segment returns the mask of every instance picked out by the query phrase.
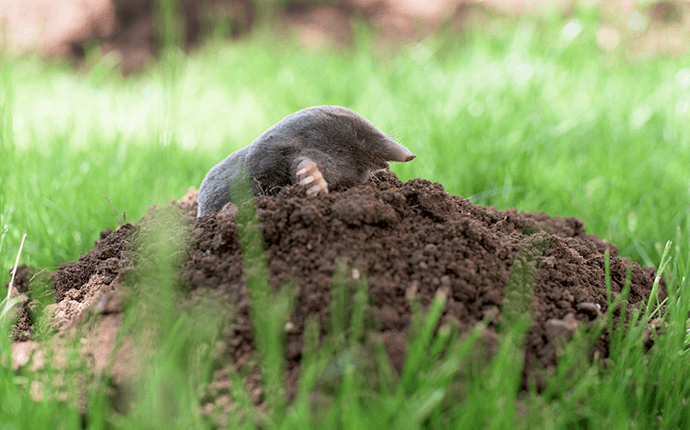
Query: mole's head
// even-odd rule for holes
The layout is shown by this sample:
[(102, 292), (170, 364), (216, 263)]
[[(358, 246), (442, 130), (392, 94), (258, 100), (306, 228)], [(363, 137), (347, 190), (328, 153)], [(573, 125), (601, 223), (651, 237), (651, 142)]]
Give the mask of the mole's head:
[[(328, 154), (338, 163), (349, 169), (353, 180), (363, 180), (374, 171), (387, 168), (389, 161), (404, 162), (413, 160), (416, 155), (378, 130), (375, 126), (363, 117), (348, 109), (336, 106), (319, 106), (302, 110), (290, 116), (295, 121), (292, 125), (304, 148), (312, 147)], [(350, 181), (343, 177), (346, 183)]]

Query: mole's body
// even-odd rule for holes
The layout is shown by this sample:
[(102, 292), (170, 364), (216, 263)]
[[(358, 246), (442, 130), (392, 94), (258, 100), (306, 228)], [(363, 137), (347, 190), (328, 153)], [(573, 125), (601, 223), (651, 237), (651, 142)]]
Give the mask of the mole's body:
[(307, 185), (307, 195), (326, 193), (337, 185), (350, 186), (365, 181), (375, 171), (388, 167), (388, 161), (406, 162), (415, 158), (414, 154), (382, 133), (367, 120), (346, 108), (334, 106), (319, 106), (305, 109), (289, 115), (264, 133), (248, 146), (233, 153), (210, 170), (201, 184), (198, 195), (198, 216), (217, 211), (230, 201), (239, 203), (257, 194), (275, 194), (283, 186), (293, 184)]

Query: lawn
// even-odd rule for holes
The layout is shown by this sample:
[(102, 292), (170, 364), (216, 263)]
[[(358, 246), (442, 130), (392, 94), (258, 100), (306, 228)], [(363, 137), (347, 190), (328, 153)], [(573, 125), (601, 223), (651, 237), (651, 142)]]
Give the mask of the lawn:
[[(570, 349), (563, 360), (571, 359), (577, 380), (559, 373), (546, 393), (515, 393), (509, 380), (517, 374), (505, 364), (520, 346), (508, 336), (498, 356), (463, 385), (460, 404), (451, 404), (448, 396), (457, 395), (447, 367), (459, 366), (472, 341), (448, 341), (458, 357), (419, 364), (430, 380), (416, 387), (404, 378), (369, 399), (364, 382), (348, 372), (331, 411), (322, 417), (311, 417), (307, 398), (268, 418), (248, 405), (243, 411), (266, 427), (305, 428), (328, 424), (340, 428), (365, 426), (480, 428), (565, 428), (606, 426), (620, 428), (678, 428), (690, 425), (686, 338), (689, 284), (680, 277), (688, 275), (690, 257), (688, 212), (690, 208), (690, 57), (653, 59), (643, 62), (628, 60), (618, 52), (602, 52), (595, 41), (598, 23), (582, 15), (574, 28), (566, 21), (522, 22), (503, 34), (490, 36), (479, 30), (437, 35), (420, 42), (386, 49), (374, 48), (372, 33), (359, 23), (354, 48), (310, 51), (291, 40), (276, 41), (266, 28), (231, 44), (210, 41), (192, 56), (172, 55), (138, 75), (122, 78), (114, 57), (102, 57), (96, 48), (86, 54), (89, 68), (4, 55), (0, 67), (0, 235), (0, 282), (7, 283), (23, 234), (27, 236), (19, 262), (53, 268), (88, 252), (102, 229), (118, 227), (118, 217), (136, 222), (151, 204), (164, 204), (199, 185), (209, 168), (230, 153), (246, 145), (287, 114), (312, 105), (343, 105), (361, 114), (418, 155), (414, 162), (391, 166), (401, 179), (423, 178), (443, 184), (447, 192), (471, 198), (477, 204), (580, 218), (588, 231), (620, 247), (620, 253), (644, 265), (660, 266), (666, 241), (672, 241), (667, 269), (672, 299), (667, 304), (668, 334), (647, 354), (641, 345), (640, 332), (630, 331), (611, 348), (617, 355), (609, 367), (577, 365), (578, 352)], [(36, 426), (60, 418), (64, 428), (149, 427), (151, 418), (141, 413), (110, 421), (108, 407), (95, 399), (83, 424), (77, 411), (50, 400), (40, 405), (21, 396), (26, 377), (1, 369), (0, 389), (9, 425)], [(419, 351), (434, 343), (434, 339), (420, 339)], [(203, 423), (190, 412), (190, 427)], [(153, 427), (164, 427), (165, 416)], [(434, 324), (432, 308), (427, 317)]]

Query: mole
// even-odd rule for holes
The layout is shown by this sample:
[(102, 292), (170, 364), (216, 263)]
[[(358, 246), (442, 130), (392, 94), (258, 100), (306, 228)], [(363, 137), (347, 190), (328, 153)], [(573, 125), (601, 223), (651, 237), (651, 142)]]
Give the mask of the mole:
[(304, 109), (289, 115), (262, 134), (251, 144), (231, 154), (208, 172), (201, 184), (198, 195), (198, 217), (211, 212), (219, 212), (227, 202), (238, 204), (259, 194), (275, 195), (285, 185), (299, 185), (307, 187), (306, 194), (310, 197), (333, 190), (336, 186), (348, 187), (364, 182), (377, 171), (388, 168), (388, 161), (405, 162), (413, 160), (416, 155), (384, 134), (366, 119), (347, 108), (336, 106), (318, 106)]

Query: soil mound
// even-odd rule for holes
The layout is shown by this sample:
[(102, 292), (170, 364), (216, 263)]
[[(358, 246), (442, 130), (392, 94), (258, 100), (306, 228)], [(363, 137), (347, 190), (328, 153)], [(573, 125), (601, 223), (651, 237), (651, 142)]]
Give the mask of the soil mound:
[[(628, 309), (639, 306), (650, 295), (656, 271), (619, 257), (617, 247), (586, 233), (581, 222), (574, 218), (551, 218), (543, 213), (528, 213), (477, 206), (462, 197), (448, 195), (440, 184), (418, 179), (403, 183), (392, 172), (380, 173), (361, 186), (308, 199), (303, 189), (286, 186), (276, 197), (262, 196), (255, 198), (258, 218), (262, 228), (272, 285), (276, 290), (285, 279), (298, 283), (299, 290), (286, 338), (288, 389), (294, 393), (299, 370), (306, 317), (315, 316), (328, 328), (330, 291), (337, 258), (344, 258), (368, 279), (373, 312), (393, 366), (400, 371), (405, 358), (406, 334), (412, 319), (411, 297), (417, 297), (425, 310), (439, 290), (447, 296), (442, 322), (457, 320), (464, 331), (488, 317), (490, 322), (484, 334), (490, 348), (501, 320), (504, 292), (517, 253), (539, 239), (544, 245), (534, 258), (538, 265), (530, 305), (532, 324), (526, 340), (525, 375), (534, 375), (557, 364), (557, 340), (572, 335), (577, 327), (597, 319), (607, 308), (604, 266), (606, 248), (611, 252), (611, 288), (615, 297), (623, 289), (627, 267), (632, 271)], [(189, 217), (189, 235), (193, 239), (183, 271), (189, 291), (214, 291), (234, 304), (225, 311), (232, 315), (232, 328), (222, 343), (223, 353), (239, 368), (255, 354), (247, 295), (233, 207), (228, 207), (194, 221), (196, 197), (192, 190), (178, 204)], [(120, 287), (118, 277), (131, 270), (130, 251), (133, 235), (151, 218), (148, 214), (138, 225), (126, 224), (114, 232), (105, 231), (93, 250), (75, 262), (62, 265), (53, 277), (55, 315), (65, 324), (77, 320), (84, 309), (96, 306), (104, 314), (121, 312), (117, 291)], [(608, 334), (604, 333), (590, 352), (603, 359), (609, 356)], [(227, 374), (222, 371), (216, 373), (216, 395), (227, 393)], [(17, 339), (27, 339), (32, 326), (26, 314), (18, 333)], [(259, 402), (262, 390), (257, 382), (249, 391)], [(20, 273), (17, 286), (26, 285)]]

